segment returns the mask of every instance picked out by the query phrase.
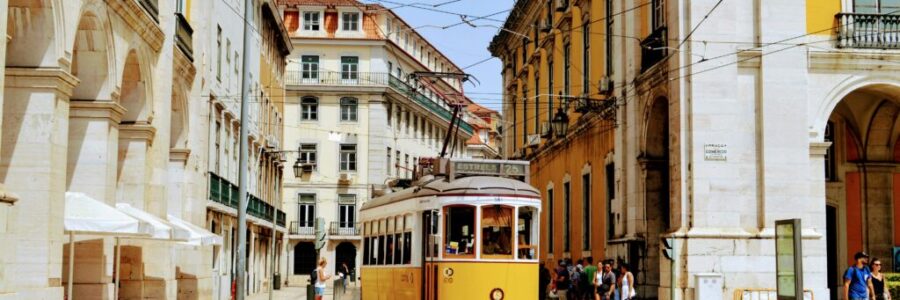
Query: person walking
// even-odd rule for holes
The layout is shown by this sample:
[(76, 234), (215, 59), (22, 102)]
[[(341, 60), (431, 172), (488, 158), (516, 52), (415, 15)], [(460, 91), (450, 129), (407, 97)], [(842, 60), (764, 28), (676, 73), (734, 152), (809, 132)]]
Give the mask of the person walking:
[(551, 271), (547, 268), (551, 265), (552, 261), (548, 260), (548, 265), (541, 261), (539, 268), (539, 287), (538, 299), (543, 300), (547, 299), (548, 295), (548, 291), (551, 280)]
[(326, 282), (334, 276), (326, 273), (326, 268), (327, 262), (324, 257), (319, 259), (318, 264), (316, 277), (316, 281), (314, 285), (315, 289), (316, 300), (322, 300), (324, 296), (326, 287)]
[(601, 266), (601, 270), (597, 273), (594, 281), (596, 286), (597, 286), (596, 291), (595, 300), (609, 300), (613, 298), (614, 287), (616, 283), (616, 277), (612, 269), (612, 265), (608, 262), (604, 264), (601, 262), (597, 264)]
[(882, 262), (877, 258), (873, 258), (871, 261), (870, 266), (872, 277), (871, 281), (875, 300), (892, 300), (889, 292), (885, 290), (884, 275), (881, 271), (882, 267)]
[(594, 280), (598, 270), (598, 267), (594, 265), (592, 257), (588, 257), (584, 259), (585, 262), (583, 282), (582, 299), (586, 300), (591, 299), (591, 300), (595, 299), (595, 294), (597, 285), (595, 284)]
[(621, 279), (619, 281), (619, 292), (621, 299), (619, 300), (630, 300), (636, 298), (636, 292), (634, 288), (634, 279), (633, 275), (629, 270), (627, 263), (620, 263), (619, 267)]
[(853, 256), (856, 262), (855, 265), (849, 267), (844, 274), (844, 299), (851, 300), (870, 300), (870, 294), (873, 290), (872, 279), (872, 274), (867, 266), (869, 256), (864, 252), (858, 252)]
[(346, 294), (348, 293), (347, 286), (347, 282), (350, 275), (350, 271), (348, 266), (346, 262), (342, 262), (341, 265), (340, 271), (339, 278), (343, 278), (341, 280), (342, 283), (343, 293)]
[(566, 262), (563, 260), (559, 260), (559, 265), (556, 269), (556, 278), (555, 282), (556, 286), (556, 293), (559, 299), (563, 300), (567, 300), (567, 294), (571, 281), (570, 274), (566, 266)]

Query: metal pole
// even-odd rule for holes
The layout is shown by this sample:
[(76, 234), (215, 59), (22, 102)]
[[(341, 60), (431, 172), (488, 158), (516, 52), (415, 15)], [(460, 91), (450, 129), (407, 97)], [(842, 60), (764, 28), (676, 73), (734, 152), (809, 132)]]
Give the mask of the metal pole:
[(75, 255), (74, 248), (74, 233), (70, 231), (69, 234), (69, 262), (68, 277), (68, 281), (67, 286), (68, 284), (67, 296), (66, 300), (72, 300), (73, 296), (74, 268), (74, 253)]
[(276, 251), (275, 247), (276, 229), (277, 212), (273, 207), (273, 216), (271, 230), (272, 228), (272, 237), (270, 238), (271, 242), (270, 244), (271, 262), (270, 276), (269, 293), (268, 299), (273, 300), (274, 287), (275, 281), (275, 272), (276, 274), (275, 265), (276, 267), (275, 260)]
[(119, 291), (121, 276), (121, 250), (120, 239), (117, 237), (115, 237), (115, 274), (114, 299), (119, 299)]
[(673, 237), (672, 240), (673, 241), (672, 250), (673, 255), (672, 259), (672, 263), (670, 269), (670, 278), (671, 282), (670, 289), (670, 300), (675, 300), (676, 294), (676, 288), (675, 286), (677, 281), (675, 278), (678, 258), (677, 251), (678, 247), (677, 246), (677, 237)]
[(251, 53), (250, 43), (251, 25), (249, 21), (252, 17), (253, 7), (252, 0), (245, 0), (243, 23), (244, 21), (241, 93), (241, 107), (239, 147), (240, 151), (239, 168), (238, 229), (238, 237), (236, 293), (236, 299), (241, 300), (245, 299), (246, 284), (245, 280), (246, 268), (246, 250), (247, 235), (246, 237), (247, 225), (246, 212), (248, 201), (247, 197), (248, 193), (247, 187), (248, 181), (248, 152), (249, 102), (250, 84), (249, 80), (250, 76), (250, 57)]

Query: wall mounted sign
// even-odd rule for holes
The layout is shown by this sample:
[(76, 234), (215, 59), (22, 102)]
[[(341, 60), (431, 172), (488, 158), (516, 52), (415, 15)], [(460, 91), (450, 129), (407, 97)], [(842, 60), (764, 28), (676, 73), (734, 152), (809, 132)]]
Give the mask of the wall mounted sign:
[(716, 144), (712, 143), (710, 144), (704, 144), (704, 159), (707, 161), (727, 161), (727, 144)]

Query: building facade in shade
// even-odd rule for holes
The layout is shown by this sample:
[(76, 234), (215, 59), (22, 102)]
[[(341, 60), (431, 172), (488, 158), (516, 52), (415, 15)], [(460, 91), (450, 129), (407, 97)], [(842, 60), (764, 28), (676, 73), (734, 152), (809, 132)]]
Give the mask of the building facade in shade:
[[(354, 1), (313, 1), (288, 0), (279, 2), (294, 46), (287, 72), (287, 96), (285, 100), (285, 148), (299, 151), (286, 157), (293, 164), (298, 158), (304, 167), (298, 177), (290, 171), (285, 178), (283, 204), (288, 214), (290, 232), (288, 246), (290, 253), (288, 279), (290, 284), (306, 284), (305, 278), (315, 267), (314, 224), (317, 217), (325, 219), (327, 242), (319, 254), (329, 260), (329, 273), (344, 262), (355, 276), (361, 263), (361, 233), (356, 217), (363, 202), (389, 191), (388, 185), (400, 179), (412, 179), (420, 158), (435, 157), (441, 152), (452, 116), (452, 103), (469, 104), (461, 96), (463, 82), (452, 79), (437, 79), (428, 87), (410, 77), (415, 71), (462, 72), (458, 67), (394, 13), (378, 5), (367, 5)], [(447, 156), (462, 157), (468, 156), (466, 142), (474, 133), (470, 115), (462, 108), (464, 115), (458, 130), (451, 133)]]
[[(615, 160), (617, 197), (611, 206), (615, 224), (607, 255), (629, 261), (637, 271), (638, 294), (668, 299), (672, 293), (678, 299), (731, 299), (737, 295), (768, 294), (776, 287), (775, 220), (799, 218), (802, 222), (804, 288), (817, 299), (840, 299), (844, 272), (858, 250), (880, 258), (886, 269), (898, 266), (892, 251), (900, 244), (900, 192), (897, 121), (900, 101), (900, 81), (897, 77), (898, 43), (896, 31), (900, 6), (895, 0), (847, 1), (842, 0), (773, 2), (703, 0), (686, 2), (655, 0), (651, 1), (615, 1), (613, 11), (623, 11), (613, 18), (614, 81), (620, 83), (614, 93), (620, 100)], [(660, 255), (660, 238), (675, 238), (676, 265)]]
[(525, 159), (531, 161), (531, 184), (541, 190), (544, 202), (541, 214), (541, 241), (540, 258), (553, 264), (559, 259), (570, 258), (575, 260), (591, 256), (596, 261), (605, 258), (606, 243), (609, 239), (607, 222), (612, 176), (614, 125), (610, 112), (615, 100), (609, 92), (611, 85), (609, 78), (612, 72), (607, 56), (610, 43), (605, 37), (608, 30), (606, 1), (517, 1), (504, 26), (489, 46), (489, 50), (503, 61), (503, 79), (504, 87), (503, 156), (510, 159)]
[[(0, 299), (63, 299), (71, 280), (73, 298), (112, 299), (117, 293), (121, 299), (224, 299), (230, 297), (233, 249), (234, 204), (225, 200), (232, 188), (225, 183), (237, 182), (236, 161), (227, 161), (223, 153), (236, 153), (239, 71), (242, 27), (224, 28), (243, 21), (239, 11), (222, 1), (3, 1), (2, 16), (8, 20), (4, 73), (1, 169), (8, 191), (19, 199), (0, 206)], [(280, 208), (280, 160), (260, 149), (280, 148), (282, 106), (255, 100), (251, 117), (250, 212), (249, 258), (251, 292), (259, 291), (268, 284), (271, 271), (271, 216), (284, 214)], [(255, 40), (252, 62), (254, 99), (283, 97), (282, 72), (291, 46), (272, 1), (256, 1), (254, 14)], [(138, 220), (166, 225), (154, 231), (168, 238), (149, 239), (95, 235), (68, 230), (68, 197), (78, 194), (110, 209), (130, 212)], [(210, 239), (177, 237), (187, 231)], [(75, 239), (74, 256), (69, 256), (70, 237)], [(208, 231), (227, 237), (224, 244)], [(282, 236), (286, 229), (283, 223), (277, 227)], [(75, 266), (70, 277), (69, 262)]]

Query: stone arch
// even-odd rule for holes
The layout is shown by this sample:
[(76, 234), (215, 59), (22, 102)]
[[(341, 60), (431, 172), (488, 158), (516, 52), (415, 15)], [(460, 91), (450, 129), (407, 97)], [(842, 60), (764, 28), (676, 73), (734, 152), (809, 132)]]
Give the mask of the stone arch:
[(72, 100), (109, 100), (114, 97), (112, 92), (114, 84), (115, 72), (115, 64), (111, 54), (115, 52), (108, 21), (102, 14), (91, 11), (85, 11), (80, 17), (73, 43), (72, 52), (71, 73), (79, 79), (79, 84), (73, 89)]
[(150, 73), (147, 66), (148, 65), (141, 57), (138, 50), (133, 49), (127, 53), (122, 73), (120, 103), (125, 110), (125, 112), (122, 118), (122, 123), (129, 124), (145, 124), (150, 123), (151, 113), (151, 104)]
[(58, 66), (61, 59), (68, 58), (64, 56), (64, 43), (65, 27), (63, 15), (63, 0), (23, 0), (9, 2), (8, 13), (8, 21), (9, 27), (7, 33), (11, 39), (7, 44), (6, 63), (7, 67), (39, 67)]
[(171, 104), (170, 140), (170, 148), (177, 149), (187, 148), (187, 141), (189, 130), (188, 118), (190, 111), (189, 112), (188, 89), (182, 85), (177, 84), (173, 88)]
[(837, 84), (828, 92), (819, 106), (810, 117), (811, 123), (809, 127), (811, 131), (815, 135), (811, 135), (815, 142), (819, 142), (823, 141), (825, 128), (829, 119), (836, 108), (846, 97), (852, 93), (869, 87), (888, 86), (900, 88), (900, 76), (892, 75), (879, 74), (870, 76), (853, 76), (849, 77)]

